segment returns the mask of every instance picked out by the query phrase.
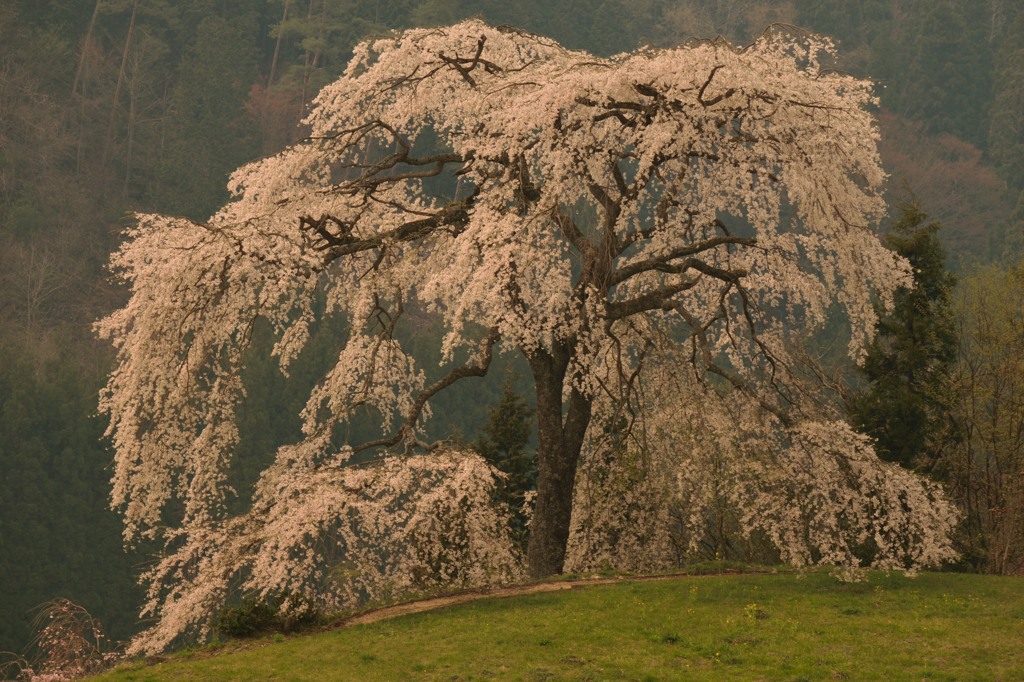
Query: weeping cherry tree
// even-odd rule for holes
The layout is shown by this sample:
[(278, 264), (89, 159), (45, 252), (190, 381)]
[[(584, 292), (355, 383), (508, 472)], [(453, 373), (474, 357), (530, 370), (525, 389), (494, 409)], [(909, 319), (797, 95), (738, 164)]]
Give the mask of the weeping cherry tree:
[[(600, 58), (521, 31), (469, 21), (447, 28), (413, 30), (360, 44), (343, 76), (320, 93), (308, 118), (310, 137), (274, 156), (242, 167), (231, 178), (232, 200), (206, 222), (142, 214), (111, 264), (132, 289), (129, 302), (97, 325), (118, 349), (118, 363), (100, 400), (117, 454), (112, 503), (124, 511), (126, 539), (163, 538), (167, 553), (145, 576), (155, 626), (136, 641), (137, 650), (159, 649), (190, 628), (200, 628), (233, 587), (284, 599), (283, 609), (343, 603), (430, 570), (450, 581), (476, 583), (512, 579), (519, 560), (490, 498), (496, 474), (477, 454), (425, 440), (432, 399), (453, 384), (486, 374), (496, 353), (520, 353), (528, 363), (536, 393), (538, 481), (525, 568), (535, 578), (564, 569), (582, 452), (597, 433), (629, 432), (644, 401), (637, 399), (652, 348), (671, 341), (696, 382), (692, 400), (733, 395), (744, 402), (736, 433), (756, 425), (771, 438), (854, 458), (853, 472), (870, 470), (870, 448), (840, 422), (809, 422), (800, 402), (791, 335), (820, 326), (836, 303), (849, 321), (849, 353), (859, 358), (874, 326), (873, 296), (885, 302), (912, 277), (907, 263), (882, 246), (873, 229), (884, 212), (871, 83), (823, 69), (832, 54), (827, 39), (773, 29), (740, 49), (721, 40)], [(228, 516), (226, 472), (239, 437), (234, 417), (244, 392), (239, 373), (255, 320), (265, 318), (278, 332), (274, 352), (285, 371), (303, 348), (319, 315), (345, 315), (350, 326), (335, 363), (313, 390), (303, 411), (303, 440), (280, 449), (256, 486), (251, 512)], [(948, 556), (944, 525), (886, 524), (886, 511), (871, 507), (821, 531), (834, 538), (856, 523), (886, 535), (882, 560), (916, 565)], [(409, 310), (432, 315), (443, 330), (441, 367), (420, 367), (398, 340)], [(896, 476), (893, 504), (944, 504), (918, 478)], [(346, 436), (355, 411), (375, 412), (382, 432), (367, 443)], [(778, 543), (814, 543), (818, 536), (779, 531)], [(809, 559), (856, 561), (850, 553), (818, 552)]]

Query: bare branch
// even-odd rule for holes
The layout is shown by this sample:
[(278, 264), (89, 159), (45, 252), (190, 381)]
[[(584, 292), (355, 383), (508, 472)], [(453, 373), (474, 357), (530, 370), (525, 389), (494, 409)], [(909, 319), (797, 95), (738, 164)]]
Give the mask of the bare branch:
[(707, 78), (699, 90), (697, 97), (698, 101), (706, 108), (714, 105), (731, 96), (736, 92), (735, 88), (729, 88), (725, 91), (717, 96), (707, 100), (704, 99), (705, 92), (713, 80), (715, 75), (722, 66), (720, 64), (713, 67)]
[[(715, 271), (701, 262), (691, 258), (681, 263), (675, 264), (671, 262), (688, 256), (692, 256), (724, 246), (736, 245), (754, 247), (757, 242), (756, 238), (723, 236), (712, 238), (677, 248), (664, 255), (650, 258), (623, 266), (611, 273), (609, 280), (609, 285), (619, 284), (641, 273), (653, 271), (678, 274), (690, 269), (696, 269), (714, 276), (719, 276)], [(729, 279), (735, 276), (743, 276), (746, 272), (736, 271), (718, 278)], [(719, 271), (724, 274), (729, 271)]]
[(608, 304), (606, 314), (608, 319), (613, 320), (625, 319), (641, 313), (653, 310), (672, 310), (676, 304), (672, 299), (680, 293), (693, 288), (700, 281), (699, 277), (676, 284), (664, 285), (632, 299)]
[(355, 453), (370, 449), (386, 447), (391, 447), (405, 440), (414, 439), (415, 427), (428, 401), (437, 394), (462, 379), (470, 377), (481, 377), (486, 375), (493, 357), (493, 347), (500, 338), (497, 329), (491, 329), (479, 345), (476, 355), (465, 364), (452, 369), (449, 373), (426, 388), (417, 397), (399, 430), (391, 436), (364, 443), (352, 449)]

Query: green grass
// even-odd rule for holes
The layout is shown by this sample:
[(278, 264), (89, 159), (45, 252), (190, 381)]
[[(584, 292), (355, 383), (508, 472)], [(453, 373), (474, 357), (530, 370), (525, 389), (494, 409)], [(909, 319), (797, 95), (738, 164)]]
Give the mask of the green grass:
[(259, 640), (258, 646), (225, 654), (120, 669), (100, 679), (109, 680), (727, 680), (1024, 680), (1024, 580), (955, 574), (924, 574), (912, 580), (899, 575), (873, 574), (868, 582), (843, 583), (823, 573), (800, 576), (789, 574), (690, 577), (650, 582), (621, 581), (615, 584), (481, 601), (315, 635)]

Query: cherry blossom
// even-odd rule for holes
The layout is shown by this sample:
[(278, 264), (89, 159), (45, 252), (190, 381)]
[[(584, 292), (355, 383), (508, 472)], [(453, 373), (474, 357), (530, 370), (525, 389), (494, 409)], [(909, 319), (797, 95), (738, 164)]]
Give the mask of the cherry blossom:
[[(426, 573), (473, 582), (506, 579), (520, 569), (487, 491), (496, 473), (474, 454), (423, 441), (432, 398), (456, 382), (485, 374), (497, 353), (522, 353), (536, 386), (539, 477), (525, 570), (536, 578), (563, 571), (569, 546), (571, 565), (586, 565), (578, 522), (570, 544), (575, 489), (585, 491), (590, 449), (610, 423), (640, 424), (632, 408), (657, 416), (672, 408), (637, 397), (653, 367), (652, 349), (670, 338), (695, 379), (665, 389), (698, 413), (712, 391), (736, 403), (731, 436), (719, 426), (698, 435), (657, 427), (660, 449), (677, 439), (701, 449), (709, 438), (729, 457), (745, 524), (764, 526), (790, 561), (852, 562), (843, 524), (872, 519), (885, 562), (917, 566), (943, 559), (944, 512), (912, 518), (890, 505), (940, 503), (914, 478), (884, 475), (867, 444), (839, 420), (815, 418), (802, 409), (793, 337), (822, 325), (837, 305), (848, 320), (849, 353), (859, 358), (875, 322), (874, 304), (911, 280), (909, 265), (881, 244), (874, 229), (884, 212), (872, 83), (826, 70), (833, 46), (821, 37), (774, 28), (743, 49), (719, 40), (603, 58), (564, 48), (549, 39), (472, 20), (445, 28), (412, 30), (361, 43), (343, 76), (322, 90), (308, 119), (310, 138), (271, 157), (241, 167), (229, 181), (233, 199), (206, 222), (141, 214), (111, 265), (131, 288), (131, 300), (97, 325), (116, 347), (118, 361), (100, 402), (116, 452), (112, 503), (124, 513), (126, 541), (158, 536), (167, 542), (167, 554), (146, 576), (155, 626), (136, 646), (158, 649), (189, 628), (201, 629), (232, 588), (279, 596), (288, 608), (338, 605), (354, 592), (406, 588)], [(266, 318), (278, 333), (275, 354), (285, 372), (301, 351), (319, 314), (317, 299), (349, 321), (350, 334), (302, 413), (304, 440), (284, 448), (260, 479), (252, 512), (234, 518), (226, 513), (227, 470), (239, 437), (234, 416), (245, 391), (238, 376), (256, 319)], [(411, 309), (432, 315), (443, 330), (443, 367), (420, 366), (396, 335)], [(374, 410), (384, 430), (376, 440), (336, 445), (356, 410)], [(812, 509), (789, 509), (784, 501), (809, 490), (803, 501), (833, 509), (814, 525)], [(793, 535), (801, 523), (817, 549), (809, 555)], [(404, 557), (392, 567), (373, 563), (384, 554)], [(864, 497), (879, 485), (890, 492), (872, 502)], [(674, 491), (698, 484), (683, 474)], [(785, 484), (796, 468), (805, 476)]]

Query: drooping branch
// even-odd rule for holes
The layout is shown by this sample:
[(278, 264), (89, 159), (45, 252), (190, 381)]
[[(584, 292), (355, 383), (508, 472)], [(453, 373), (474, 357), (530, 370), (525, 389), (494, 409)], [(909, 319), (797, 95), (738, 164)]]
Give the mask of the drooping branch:
[(588, 186), (589, 191), (603, 209), (604, 213), (604, 219), (601, 226), (604, 233), (604, 239), (603, 250), (612, 253), (617, 253), (620, 249), (615, 227), (618, 218), (621, 212), (621, 205), (619, 201), (614, 200), (602, 186), (595, 182), (591, 182)]
[(532, 179), (526, 159), (525, 154), (520, 154), (516, 159), (516, 166), (514, 171), (518, 186), (517, 197), (521, 205), (521, 210), (524, 214), (530, 205), (538, 201), (541, 195), (539, 189)]
[(425, 445), (416, 440), (414, 434), (416, 426), (428, 401), (439, 393), (460, 380), (470, 377), (482, 377), (487, 374), (493, 357), (493, 349), (500, 337), (497, 329), (491, 329), (479, 343), (476, 355), (464, 364), (452, 369), (443, 377), (424, 389), (415, 399), (404, 422), (395, 433), (387, 437), (367, 442), (353, 448), (353, 452), (359, 452), (370, 449), (392, 447), (402, 441), (427, 449), (432, 449), (433, 445)]
[(783, 425), (789, 427), (794, 423), (792, 418), (788, 411), (771, 402), (746, 379), (734, 371), (722, 365), (716, 361), (706, 334), (708, 326), (703, 325), (680, 303), (674, 309), (686, 322), (690, 329), (691, 338), (697, 351), (701, 365), (707, 372), (714, 374), (726, 380), (734, 387), (755, 400), (764, 409), (778, 418)]
[[(645, 368), (647, 357), (655, 346), (653, 339), (646, 338), (642, 346), (636, 351), (631, 364), (625, 360), (629, 356), (625, 351), (633, 345), (628, 342), (624, 342), (614, 330), (614, 321), (609, 319), (605, 323), (605, 332), (618, 351), (615, 355), (615, 382), (610, 382), (601, 377), (597, 378), (602, 392), (613, 405), (613, 411), (610, 417), (606, 418), (606, 423), (617, 424), (624, 415), (628, 412), (628, 419), (623, 431), (624, 436), (633, 436), (640, 414), (633, 402), (640, 399), (640, 380)], [(629, 323), (630, 332), (636, 333), (635, 326)]]
[(593, 258), (594, 247), (587, 239), (569, 212), (561, 204), (556, 204), (551, 207), (550, 212), (551, 216), (563, 235), (576, 250), (586, 258)]

